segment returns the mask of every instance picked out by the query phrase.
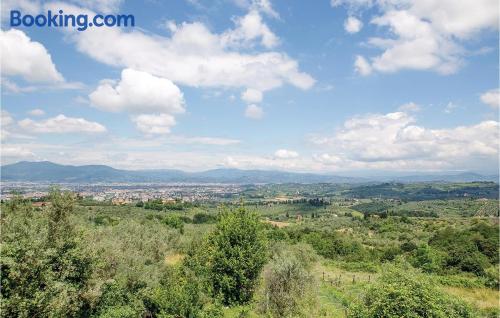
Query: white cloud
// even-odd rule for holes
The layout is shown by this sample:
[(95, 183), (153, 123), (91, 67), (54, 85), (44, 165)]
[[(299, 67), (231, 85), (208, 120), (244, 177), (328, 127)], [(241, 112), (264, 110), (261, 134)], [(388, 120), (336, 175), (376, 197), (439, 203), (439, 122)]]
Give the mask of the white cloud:
[(107, 14), (116, 12), (120, 7), (123, 2), (123, 0), (70, 0), (73, 2), (82, 6), (98, 12), (99, 13), (105, 13)]
[(224, 146), (235, 145), (241, 143), (241, 141), (236, 139), (225, 138), (209, 137), (200, 137), (178, 136), (171, 136), (163, 142), (167, 143), (178, 144), (199, 144), (203, 145)]
[(401, 105), (397, 110), (408, 113), (414, 112), (418, 112), (421, 110), (421, 106), (415, 103), (411, 102)]
[[(260, 53), (240, 53), (225, 47), (222, 40), (224, 32), (220, 34), (212, 33), (203, 23), (196, 22), (178, 24), (174, 33), (169, 37), (147, 34), (136, 28), (128, 32), (119, 28), (92, 28), (83, 32), (69, 31), (69, 38), (76, 43), (76, 48), (99, 62), (118, 67), (132, 68), (169, 79), (176, 83), (198, 87), (234, 87), (253, 88), (264, 91), (279, 87), (285, 84), (290, 84), (303, 89), (309, 89), (314, 83), (314, 79), (309, 75), (300, 71), (297, 62), (283, 53), (271, 51)], [(82, 13), (83, 9), (62, 4), (48, 6), (47, 8), (61, 8), (68, 13)], [(87, 15), (93, 12), (86, 11)]]
[(491, 30), (498, 30), (499, 12), (499, 4), (497, 0), (480, 0), (476, 1), (460, 0), (435, 0), (413, 1), (398, 0), (394, 1), (370, 1), (358, 0), (352, 1), (332, 0), (332, 6), (344, 5), (351, 11), (358, 11), (376, 6), (380, 15), (374, 17), (370, 22), (380, 27), (384, 32), (384, 37), (374, 37), (369, 39), (368, 43), (382, 50), (382, 54), (370, 58), (372, 70), (383, 72), (394, 72), (405, 69), (420, 70), (431, 70), (443, 74), (455, 73), (464, 63), (464, 58), (467, 52), (464, 47), (467, 41), (472, 44), (479, 43), (477, 36), (480, 32)]
[(10, 11), (15, 9), (19, 10), (25, 14), (35, 15), (39, 13), (41, 9), (41, 5), (40, 1), (36, 0), (3, 0), (1, 4), (1, 16), (3, 21), (7, 21), (9, 19)]
[(495, 109), (496, 108), (497, 110), (500, 106), (500, 89), (493, 89), (483, 93), (480, 97), (481, 101), (487, 105)]
[(34, 82), (60, 82), (64, 81), (63, 76), (57, 71), (50, 55), (41, 43), (33, 41), (22, 31), (15, 29), (11, 29), (7, 31), (0, 30), (1, 65), (3, 75), (8, 76), (19, 76), (27, 81)]
[(106, 132), (106, 127), (96, 122), (88, 121), (82, 118), (67, 117), (62, 114), (58, 115), (58, 116), (41, 121), (35, 121), (31, 119), (25, 119), (18, 122), (18, 125), (27, 132), (42, 133), (71, 133), (75, 132), (90, 133), (101, 133)]
[(373, 5), (374, 0), (330, 0), (330, 5), (333, 7), (337, 7), (343, 5), (344, 5), (348, 6), (350, 10), (356, 10), (365, 7), (369, 7)]
[(43, 116), (45, 113), (46, 112), (41, 109), (34, 109), (30, 111), (29, 110), (28, 114), (34, 116)]
[(14, 124), (14, 120), (10, 114), (10, 113), (4, 110), (2, 110), (1, 113), (1, 117), (0, 124), (2, 127), (11, 125), (13, 122)]
[(10, 127), (14, 122), (14, 120), (10, 114), (10, 113), (4, 110), (1, 110), (0, 125), (0, 134), (1, 132), (0, 140), (4, 140), (11, 136)]
[(109, 80), (101, 81), (101, 84), (89, 96), (91, 102), (93, 106), (104, 111), (115, 112), (121, 112), (144, 113), (152, 112), (167, 113), (180, 113), (184, 112), (184, 100), (183, 95), (179, 88), (173, 83), (170, 80), (152, 75), (145, 72), (138, 71), (131, 69), (124, 69), (121, 74), (121, 80), (117, 83)]
[(346, 31), (347, 32), (352, 34), (355, 33), (359, 32), (362, 29), (363, 25), (362, 21), (361, 21), (355, 17), (351, 16), (347, 18), (344, 24), (344, 28)]
[(444, 112), (448, 114), (452, 113), (458, 106), (457, 104), (456, 106), (456, 104), (452, 102), (448, 102), (448, 103), (445, 107)]
[(229, 47), (252, 47), (255, 41), (259, 39), (262, 45), (267, 48), (273, 48), (279, 43), (279, 39), (269, 28), (263, 21), (258, 11), (252, 10), (247, 14), (234, 20), (236, 28), (224, 32), (221, 36), (222, 45)]
[(273, 18), (279, 18), (279, 14), (274, 10), (272, 6), (271, 1), (267, 0), (232, 0), (233, 3), (242, 8), (244, 8), (250, 10), (256, 10), (265, 14)]
[(230, 168), (238, 168), (239, 164), (240, 163), (231, 156), (227, 156), (223, 161), (223, 165)]
[(480, 169), (486, 166), (494, 166), (498, 160), (498, 148), (499, 144), (498, 131), (500, 127), (498, 121), (484, 121), (476, 125), (442, 129), (430, 129), (417, 125), (415, 118), (404, 112), (396, 112), (385, 114), (373, 114), (355, 117), (346, 121), (343, 126), (332, 137), (315, 137), (311, 141), (319, 145), (324, 149), (331, 149), (327, 156), (316, 155), (315, 159), (325, 163), (332, 162), (343, 167), (381, 169), (389, 169), (394, 168), (410, 170), (424, 169)]
[(248, 103), (260, 103), (262, 100), (263, 99), (263, 95), (261, 91), (255, 89), (249, 88), (242, 93), (241, 98), (244, 101)]
[(274, 154), (276, 158), (285, 159), (290, 159), (297, 158), (299, 155), (296, 151), (284, 149), (278, 149)]
[(250, 104), (252, 105), (248, 105), (245, 111), (245, 115), (247, 118), (254, 119), (260, 119), (263, 117), (264, 113), (262, 108), (254, 104)]
[(24, 158), (28, 157), (32, 157), (35, 155), (29, 149), (13, 145), (5, 144), (3, 144), (0, 151), (1, 157), (19, 157)]
[(270, 0), (253, 0), (252, 3), (252, 8), (268, 15), (275, 18), (279, 18), (279, 15), (273, 8)]
[(171, 115), (167, 114), (160, 114), (156, 115), (152, 114), (141, 114), (143, 115), (134, 116), (130, 119), (136, 124), (137, 129), (145, 134), (149, 135), (158, 134), (166, 134), (170, 133), (171, 128), (176, 124), (175, 118)]
[(15, 82), (10, 80), (6, 78), (1, 78), (1, 84), (7, 93), (21, 94), (24, 93), (30, 93), (38, 91), (57, 90), (74, 90), (81, 89), (86, 86), (80, 82), (62, 82), (50, 83), (31, 85), (20, 85)]
[(365, 58), (359, 55), (356, 57), (354, 65), (355, 65), (355, 71), (359, 74), (363, 76), (366, 76), (372, 73), (372, 68)]
[(152, 75), (148, 73), (129, 69), (122, 70), (121, 81), (103, 80), (97, 89), (89, 95), (92, 106), (105, 111), (114, 112), (128, 112), (139, 115), (132, 116), (131, 119), (135, 124), (138, 130), (148, 135), (155, 134), (167, 134), (176, 123), (174, 115), (185, 111), (184, 105), (185, 103), (183, 95), (179, 88), (170, 80)]

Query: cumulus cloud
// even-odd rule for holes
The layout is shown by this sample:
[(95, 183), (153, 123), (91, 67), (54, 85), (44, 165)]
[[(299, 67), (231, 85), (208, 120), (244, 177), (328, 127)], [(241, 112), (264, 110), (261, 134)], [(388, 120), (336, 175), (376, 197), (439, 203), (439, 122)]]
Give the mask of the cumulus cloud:
[(262, 108), (254, 104), (250, 104), (252, 105), (248, 105), (245, 111), (245, 115), (247, 118), (254, 119), (260, 119), (263, 117), (264, 113)]
[[(138, 29), (127, 31), (117, 28), (92, 28), (83, 32), (69, 31), (69, 39), (75, 43), (78, 50), (100, 62), (117, 67), (132, 68), (171, 80), (176, 83), (197, 87), (217, 87), (252, 88), (265, 91), (288, 84), (304, 89), (310, 88), (315, 82), (311, 76), (299, 70), (298, 63), (283, 52), (268, 51), (261, 53), (241, 53), (227, 47), (223, 38), (228, 31), (219, 34), (211, 32), (204, 24), (198, 22), (178, 24), (170, 37), (147, 34)], [(57, 8), (61, 8), (66, 12), (75, 14), (84, 12), (91, 16), (92, 12), (73, 6), (58, 4)], [(269, 44), (273, 42), (265, 39), (261, 32), (258, 38)], [(46, 7), (55, 9), (56, 5), (52, 4)]]
[(122, 71), (120, 81), (106, 80), (102, 81), (95, 91), (90, 94), (89, 98), (92, 106), (105, 111), (114, 112), (127, 112), (135, 114), (131, 118), (138, 130), (148, 135), (155, 134), (167, 134), (176, 123), (174, 115), (185, 111), (185, 103), (183, 95), (180, 89), (170, 80), (152, 75), (148, 73), (131, 69), (126, 69)]
[(290, 159), (297, 158), (299, 155), (296, 151), (284, 149), (278, 149), (274, 154), (276, 158), (285, 159)]
[(236, 28), (224, 32), (221, 36), (222, 45), (229, 47), (250, 47), (254, 46), (255, 41), (260, 39), (260, 44), (267, 48), (272, 48), (279, 44), (279, 39), (262, 20), (262, 18), (258, 11), (253, 10), (244, 16), (235, 19)]
[(500, 106), (500, 89), (493, 89), (483, 93), (480, 97), (481, 101), (485, 104), (497, 110)]
[(170, 133), (171, 127), (176, 124), (175, 118), (171, 115), (167, 114), (157, 114), (159, 115), (151, 114), (141, 114), (143, 115), (134, 116), (130, 119), (136, 124), (137, 129), (145, 134), (149, 135), (158, 134), (166, 134)]
[(325, 163), (331, 162), (345, 166), (372, 168), (392, 167), (405, 169), (418, 168), (447, 168), (466, 169), (477, 168), (486, 163), (493, 164), (498, 158), (498, 148), (499, 144), (498, 131), (500, 127), (498, 121), (486, 121), (470, 126), (462, 126), (444, 129), (430, 129), (417, 125), (414, 117), (404, 112), (395, 112), (386, 114), (373, 114), (355, 117), (346, 121), (343, 126), (331, 137), (312, 138), (312, 142), (326, 149), (331, 149), (327, 156), (317, 156), (316, 159)]
[(41, 109), (33, 109), (28, 112), (29, 115), (36, 116), (43, 116), (45, 113), (46, 112)]
[(358, 32), (362, 29), (363, 23), (358, 19), (355, 17), (352, 16), (348, 17), (344, 23), (344, 27), (345, 31), (351, 34), (357, 33)]
[(249, 88), (242, 93), (241, 99), (244, 101), (248, 103), (259, 103), (262, 101), (263, 97), (263, 95), (261, 91), (255, 89)]
[(0, 30), (0, 36), (1, 60), (2, 72), (4, 76), (20, 76), (25, 80), (31, 82), (60, 82), (65, 81), (63, 77), (57, 70), (52, 60), (51, 56), (46, 49), (41, 43), (32, 40), (22, 31), (15, 29), (11, 29), (6, 31)]
[(370, 65), (373, 70), (381, 72), (394, 72), (405, 69), (422, 70), (432, 70), (442, 74), (448, 74), (456, 72), (464, 63), (466, 52), (463, 44), (467, 42), (478, 41), (474, 36), (480, 32), (490, 30), (497, 30), (499, 18), (499, 3), (495, 0), (461, 1), (449, 0), (402, 1), (332, 0), (332, 6), (345, 5), (349, 11), (359, 11), (376, 6), (380, 14), (374, 17), (371, 22), (382, 29), (387, 36), (370, 38), (367, 43), (383, 51), (380, 55), (370, 57)]
[(88, 121), (82, 118), (78, 118), (68, 117), (62, 114), (58, 115), (58, 116), (41, 121), (36, 121), (27, 118), (18, 122), (18, 125), (27, 132), (44, 133), (75, 133), (79, 132), (86, 133), (101, 133), (106, 132), (106, 127), (96, 122)]
[(144, 113), (150, 112), (167, 113), (180, 113), (184, 112), (184, 98), (182, 93), (178, 87), (170, 80), (152, 75), (148, 73), (129, 69), (124, 69), (121, 74), (121, 78), (119, 82), (108, 80), (101, 81), (101, 84), (89, 96), (92, 105), (97, 108), (105, 111), (114, 112), (121, 112)]
[(372, 68), (367, 60), (363, 57), (359, 55), (356, 57), (354, 65), (355, 65), (355, 72), (363, 76), (366, 76), (372, 73)]

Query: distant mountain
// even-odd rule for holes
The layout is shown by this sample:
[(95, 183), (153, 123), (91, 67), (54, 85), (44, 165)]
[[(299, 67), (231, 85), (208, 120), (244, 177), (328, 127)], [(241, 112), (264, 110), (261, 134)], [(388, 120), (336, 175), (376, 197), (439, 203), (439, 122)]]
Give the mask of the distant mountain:
[(175, 182), (194, 183), (232, 183), (237, 184), (270, 183), (359, 183), (389, 181), (402, 182), (459, 182), (482, 181), (498, 181), (498, 176), (485, 176), (473, 173), (465, 173), (454, 175), (422, 175), (395, 177), (354, 178), (348, 177), (307, 173), (298, 173), (278, 171), (229, 169), (217, 169), (200, 172), (186, 172), (179, 170), (122, 170), (103, 165), (88, 165), (80, 166), (62, 165), (46, 161), (38, 162), (31, 162), (24, 161), (13, 164), (1, 166), (1, 181), (10, 181), (68, 183), (127, 182), (158, 182), (171, 183)]
[(103, 165), (87, 165), (81, 166), (61, 165), (46, 161), (38, 162), (29, 162), (24, 161), (13, 164), (1, 166), (1, 180), (7, 181), (70, 183), (117, 182), (166, 182), (207, 183), (232, 183), (239, 184), (262, 183), (349, 183), (367, 181), (363, 179), (306, 173), (296, 173), (276, 171), (228, 169), (217, 169), (200, 172), (186, 172), (179, 170), (122, 170)]

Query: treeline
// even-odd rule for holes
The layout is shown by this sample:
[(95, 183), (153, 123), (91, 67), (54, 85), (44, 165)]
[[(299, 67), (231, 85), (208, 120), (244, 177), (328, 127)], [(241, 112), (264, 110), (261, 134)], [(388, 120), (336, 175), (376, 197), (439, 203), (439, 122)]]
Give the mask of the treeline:
[(353, 198), (370, 198), (397, 199), (405, 201), (415, 201), (462, 198), (466, 197), (473, 198), (480, 198), (497, 199), (499, 196), (499, 188), (497, 183), (491, 182), (474, 182), (476, 183), (453, 184), (441, 184), (437, 183), (429, 184), (417, 184), (387, 183), (372, 185), (366, 185), (355, 187), (343, 192), (343, 195)]
[(357, 204), (351, 207), (353, 209), (364, 214), (364, 218), (368, 218), (373, 216), (377, 216), (382, 218), (386, 218), (389, 216), (414, 217), (430, 217), (437, 218), (439, 215), (434, 211), (409, 210), (399, 209), (394, 209), (395, 205), (401, 205), (401, 202), (373, 201), (375, 202), (370, 202)]
[(145, 202), (141, 201), (136, 203), (136, 207), (142, 207), (146, 209), (155, 210), (159, 211), (170, 210), (179, 211), (197, 206), (196, 204), (189, 202), (185, 202), (178, 199), (171, 202), (165, 202), (160, 199), (151, 199)]

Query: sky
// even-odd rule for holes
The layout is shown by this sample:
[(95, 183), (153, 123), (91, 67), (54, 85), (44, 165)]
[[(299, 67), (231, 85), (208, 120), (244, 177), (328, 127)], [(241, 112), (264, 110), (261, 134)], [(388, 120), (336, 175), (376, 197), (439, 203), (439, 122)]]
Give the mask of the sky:
[[(70, 165), (102, 164), (125, 169), (177, 169), (196, 171), (218, 168), (258, 169), (352, 175), (431, 173), (471, 171), (498, 174), (499, 142), (499, 5), (498, 0), (326, 0), (310, 1), (246, 0), (179, 0), (171, 1), (91, 0), (53, 1), (3, 0), (1, 11), (1, 162), (6, 164), (22, 161), (49, 161)], [(93, 27), (81, 32), (71, 27), (10, 27), (9, 10), (18, 10), (23, 14), (46, 14), (48, 10), (77, 14), (133, 14), (135, 27)]]

